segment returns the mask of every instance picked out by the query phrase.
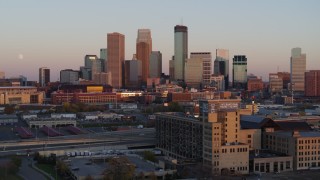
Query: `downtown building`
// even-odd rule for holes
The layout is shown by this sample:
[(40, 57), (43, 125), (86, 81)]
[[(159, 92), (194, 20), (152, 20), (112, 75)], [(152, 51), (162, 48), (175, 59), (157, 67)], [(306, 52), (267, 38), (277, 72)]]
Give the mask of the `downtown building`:
[(247, 85), (247, 59), (245, 55), (235, 55), (233, 59), (233, 88), (242, 89), (246, 89)]
[(89, 70), (89, 79), (86, 80), (94, 80), (94, 75), (98, 73), (101, 73), (102, 71), (103, 64), (101, 60), (102, 59), (100, 59), (95, 55), (86, 55), (84, 59), (85, 59), (85, 65), (84, 67)]
[(301, 48), (293, 48), (291, 51), (290, 65), (291, 81), (291, 90), (298, 93), (304, 93), (305, 89), (305, 81), (306, 63), (306, 54), (302, 54), (301, 52)]
[(19, 86), (15, 86), (13, 87), (0, 87), (0, 103), (1, 105), (12, 104), (42, 104), (44, 99), (45, 95), (43, 91), (39, 91), (38, 92), (37, 87)]
[(190, 55), (190, 59), (188, 59), (188, 61), (192, 59), (201, 59), (202, 61), (202, 79), (201, 84), (202, 82), (202, 86), (208, 86), (210, 83), (210, 77), (212, 73), (212, 57), (210, 52), (191, 52)]
[(159, 78), (161, 77), (162, 69), (162, 53), (159, 51), (152, 51), (150, 57), (149, 75), (150, 78)]
[[(175, 159), (182, 164), (185, 162), (202, 162), (204, 166), (210, 169), (212, 173), (217, 175), (230, 173), (239, 174), (249, 174), (249, 155), (250, 145), (247, 144), (247, 136), (252, 134), (256, 131), (248, 131), (244, 138), (241, 137), (240, 132), (240, 114), (243, 113), (240, 107), (240, 99), (212, 99), (210, 100), (200, 100), (199, 108), (200, 118), (187, 117), (183, 114), (175, 113), (168, 114), (162, 113), (156, 113), (156, 128), (157, 148), (161, 149), (165, 155)], [(243, 138), (245, 142), (241, 142)]]
[(135, 59), (135, 57), (131, 60), (125, 60), (125, 87), (131, 89), (140, 89), (142, 84), (142, 62), (139, 60)]
[(225, 84), (224, 86), (226, 91), (229, 87), (229, 50), (225, 49), (216, 49), (216, 58), (214, 62), (214, 74), (217, 75), (223, 75), (224, 77)]
[(279, 72), (275, 73), (269, 73), (269, 92), (272, 93), (280, 93), (284, 90), (286, 90), (288, 89), (288, 85), (290, 82), (290, 73), (288, 72)]
[(70, 69), (64, 69), (66, 70), (61, 70), (60, 73), (60, 82), (63, 83), (71, 84), (75, 84), (79, 83), (79, 71), (77, 71)]
[(150, 67), (150, 60), (152, 49), (152, 42), (151, 33), (150, 29), (138, 29), (138, 33), (136, 43), (136, 58), (142, 62), (142, 78), (143, 84), (146, 84), (149, 77)]
[(113, 33), (108, 33), (107, 36), (107, 59), (108, 61), (107, 66), (108, 74), (109, 72), (111, 77), (111, 81), (110, 85), (118, 89), (123, 87), (124, 81), (124, 69), (125, 49), (125, 36), (122, 34), (115, 32)]
[(40, 87), (45, 87), (50, 81), (50, 69), (46, 67), (43, 67), (39, 68), (39, 83)]
[(188, 57), (188, 28), (185, 26), (180, 25), (176, 25), (174, 28), (174, 58), (173, 62), (174, 66), (174, 78), (172, 79), (179, 80), (184, 80), (185, 70), (185, 62)]
[(320, 70), (312, 70), (305, 72), (305, 96), (312, 97), (320, 97)]

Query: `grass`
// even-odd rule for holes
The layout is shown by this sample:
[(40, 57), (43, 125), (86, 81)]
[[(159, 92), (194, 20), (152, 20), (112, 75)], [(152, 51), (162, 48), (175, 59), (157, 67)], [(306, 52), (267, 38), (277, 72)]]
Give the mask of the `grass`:
[(10, 175), (6, 176), (5, 179), (4, 177), (0, 177), (0, 179), (4, 178), (4, 179), (17, 180), (23, 180), (23, 178), (18, 175)]
[(54, 178), (58, 180), (60, 178), (56, 178), (56, 173), (54, 165), (46, 164), (40, 164), (36, 163), (35, 166), (42, 170), (50, 175)]

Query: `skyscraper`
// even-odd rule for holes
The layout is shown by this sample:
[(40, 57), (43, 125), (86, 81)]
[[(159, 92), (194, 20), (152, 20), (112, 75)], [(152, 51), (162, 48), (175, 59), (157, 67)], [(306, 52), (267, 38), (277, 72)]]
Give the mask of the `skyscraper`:
[(247, 86), (247, 59), (245, 55), (235, 55), (233, 59), (233, 87), (236, 88), (245, 89)]
[(214, 62), (214, 74), (219, 75), (224, 75), (225, 85), (225, 89), (228, 89), (229, 85), (229, 50), (225, 49), (216, 49), (216, 58)]
[(184, 80), (185, 70), (184, 65), (185, 67), (185, 61), (188, 57), (188, 28), (185, 26), (180, 25), (176, 25), (174, 28), (174, 79), (177, 80)]
[(149, 75), (150, 78), (160, 78), (162, 71), (162, 55), (160, 51), (152, 51), (150, 57)]
[(47, 85), (48, 82), (49, 84), (50, 80), (50, 69), (46, 67), (42, 67), (40, 68), (39, 69), (39, 83), (41, 87), (43, 87)]
[(211, 52), (191, 52), (190, 55), (190, 59), (196, 59), (198, 58), (202, 59), (202, 68), (203, 68), (201, 72), (202, 72), (202, 82), (201, 82), (203, 86), (206, 86), (210, 84), (210, 77), (212, 73), (212, 59)]
[(291, 81), (292, 90), (294, 91), (303, 92), (305, 87), (304, 88), (305, 81), (306, 63), (306, 54), (302, 54), (301, 52), (301, 48), (293, 48), (291, 51), (290, 65)]
[(0, 71), (0, 79), (4, 79), (5, 77), (5, 72)]
[(139, 88), (141, 87), (142, 73), (142, 63), (141, 61), (136, 59), (131, 59), (133, 60), (125, 60), (125, 84), (126, 88)]
[(142, 62), (142, 80), (145, 84), (146, 83), (149, 76), (150, 57), (152, 49), (152, 44), (151, 31), (148, 29), (138, 29), (138, 32), (136, 44), (136, 58)]
[(115, 32), (113, 33), (108, 33), (107, 38), (107, 57), (108, 61), (107, 68), (109, 73), (110, 71), (111, 75), (112, 83), (111, 85), (115, 88), (122, 88), (124, 79), (123, 74), (124, 65), (125, 49), (125, 36), (122, 34)]
[(107, 49), (106, 48), (102, 48), (101, 50), (100, 48), (100, 59), (102, 63), (102, 72), (107, 72)]
[(86, 68), (90, 68), (91, 70), (90, 80), (93, 80), (94, 74), (102, 72), (102, 63), (101, 59), (97, 59), (99, 58), (95, 55), (86, 55), (85, 58), (85, 66)]

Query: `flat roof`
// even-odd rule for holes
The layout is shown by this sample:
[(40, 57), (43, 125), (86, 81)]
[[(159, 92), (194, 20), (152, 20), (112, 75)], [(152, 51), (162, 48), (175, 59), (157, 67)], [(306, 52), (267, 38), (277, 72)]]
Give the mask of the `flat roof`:
[(31, 86), (2, 86), (4, 87), (0, 87), (0, 89), (30, 89), (34, 88), (37, 89), (37, 87)]
[[(299, 131), (300, 137), (319, 137), (320, 139), (320, 132), (314, 131)], [(272, 132), (275, 134), (285, 136), (290, 137), (292, 136), (292, 132), (288, 131), (290, 132)]]

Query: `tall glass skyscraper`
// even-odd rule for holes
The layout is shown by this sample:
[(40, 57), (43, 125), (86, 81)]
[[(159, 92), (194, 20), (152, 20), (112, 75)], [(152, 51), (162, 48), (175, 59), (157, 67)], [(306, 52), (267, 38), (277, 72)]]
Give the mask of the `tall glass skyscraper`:
[(224, 84), (225, 89), (228, 89), (229, 85), (229, 50), (225, 49), (216, 49), (216, 58), (214, 62), (214, 74), (218, 75), (222, 75), (224, 76), (225, 86)]
[(306, 54), (302, 54), (301, 52), (301, 48), (293, 48), (291, 51), (290, 68), (292, 89), (294, 91), (298, 91), (302, 92), (305, 91), (305, 81), (306, 63)]
[(185, 61), (188, 57), (188, 28), (185, 26), (180, 25), (176, 25), (174, 28), (174, 33), (175, 31), (174, 38), (174, 79), (177, 80), (184, 80), (185, 66)]
[(247, 85), (247, 59), (245, 55), (235, 55), (233, 59), (233, 87), (236, 88), (241, 89), (245, 89)]

